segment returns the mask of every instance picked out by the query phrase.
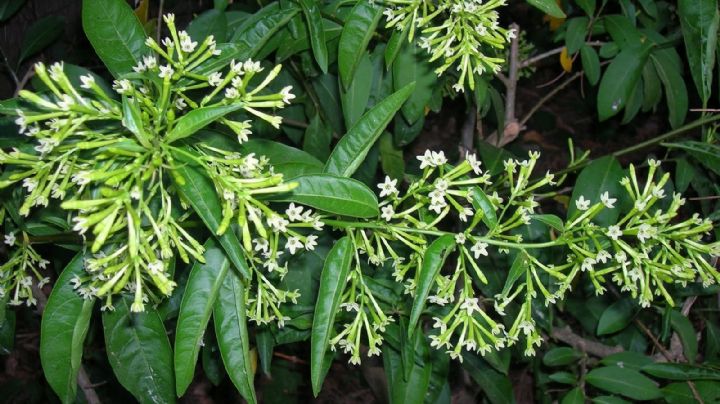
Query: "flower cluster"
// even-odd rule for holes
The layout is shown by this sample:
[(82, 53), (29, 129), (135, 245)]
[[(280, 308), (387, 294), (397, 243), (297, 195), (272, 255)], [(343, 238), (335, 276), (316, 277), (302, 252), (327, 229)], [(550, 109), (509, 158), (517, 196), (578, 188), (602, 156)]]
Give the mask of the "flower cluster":
[[(7, 171), (0, 182), (0, 190), (20, 182), (28, 193), (19, 213), (26, 215), (36, 206), (46, 207), (53, 200), (58, 200), (62, 208), (73, 212), (73, 229), (86, 238), (93, 256), (86, 260), (87, 273), (73, 281), (83, 296), (106, 298), (105, 308), (112, 308), (112, 295), (125, 291), (135, 294), (132, 311), (143, 311), (146, 302), (155, 302), (171, 293), (175, 286), (169, 268), (171, 260), (178, 255), (184, 262), (203, 261), (203, 248), (182, 223), (190, 216), (174, 185), (185, 181), (177, 169), (189, 164), (197, 165), (212, 181), (225, 206), (222, 226), (216, 231), (222, 235), (235, 216), (244, 233), (248, 231), (248, 222), (260, 221), (259, 204), (252, 195), (288, 191), (293, 185), (282, 183), (282, 176), (274, 174), (261, 156), (247, 155), (197, 142), (187, 146), (183, 140), (214, 121), (220, 123), (233, 132), (239, 143), (247, 141), (252, 121), (230, 118), (242, 112), (279, 126), (281, 118), (263, 110), (282, 108), (294, 98), (290, 86), (277, 93), (267, 93), (267, 87), (280, 73), (279, 65), (263, 75), (264, 67), (251, 59), (240, 63), (223, 54), (211, 35), (199, 44), (185, 32), (176, 30), (173, 14), (164, 16), (170, 35), (159, 44), (149, 37), (145, 43), (150, 50), (129, 73), (115, 80), (110, 94), (94, 75), (79, 76), (79, 86), (65, 73), (62, 62), (48, 67), (39, 62), (34, 70), (48, 91), (39, 94), (24, 90), (18, 95), (32, 107), (16, 110), (18, 129), (36, 143), (33, 148), (16, 148), (8, 152), (0, 150), (0, 163)], [(267, 212), (269, 226), (274, 216)], [(247, 238), (245, 249), (252, 249)]]
[(442, 60), (441, 65), (435, 70), (439, 76), (453, 65), (459, 73), (459, 78), (453, 89), (459, 92), (464, 90), (466, 81), (470, 88), (474, 90), (475, 74), (481, 75), (486, 72), (495, 73), (499, 72), (505, 60), (500, 54), (506, 43), (513, 39), (517, 33), (499, 26), (497, 8), (506, 4), (506, 0), (439, 0), (386, 0), (387, 7), (384, 12), (387, 22), (386, 27), (408, 32), (408, 39), (412, 42), (416, 29), (421, 33), (420, 46), (431, 54), (430, 61)]
[(47, 268), (49, 261), (42, 258), (28, 242), (24, 233), (19, 239), (13, 231), (3, 235), (1, 242), (12, 250), (8, 260), (0, 266), (0, 300), (5, 301), (10, 305), (18, 306), (24, 303), (28, 306), (36, 305), (37, 301), (33, 293), (33, 282), (40, 289), (51, 280), (47, 277), (42, 275), (40, 271)]

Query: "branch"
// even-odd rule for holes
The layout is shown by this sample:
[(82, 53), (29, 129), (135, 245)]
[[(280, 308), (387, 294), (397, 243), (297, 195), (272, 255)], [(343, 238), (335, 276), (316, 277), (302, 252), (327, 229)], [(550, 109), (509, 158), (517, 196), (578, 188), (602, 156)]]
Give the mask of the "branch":
[[(532, 65), (548, 57), (561, 53), (565, 46), (559, 47), (543, 53), (537, 55), (529, 58), (525, 60), (520, 63), (520, 67), (521, 69)], [(589, 41), (584, 44), (590, 46), (601, 46), (606, 43), (599, 41)]]
[(551, 335), (552, 338), (565, 343), (579, 350), (600, 358), (606, 357), (613, 354), (625, 351), (621, 346), (609, 346), (596, 341), (586, 339), (574, 333), (568, 325), (562, 328), (553, 328)]

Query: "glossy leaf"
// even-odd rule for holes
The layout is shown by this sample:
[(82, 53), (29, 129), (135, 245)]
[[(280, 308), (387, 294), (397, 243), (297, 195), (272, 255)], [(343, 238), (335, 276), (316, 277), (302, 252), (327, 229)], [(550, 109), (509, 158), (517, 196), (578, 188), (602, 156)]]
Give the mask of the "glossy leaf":
[(322, 119), (317, 113), (316, 115), (312, 117), (303, 137), (303, 150), (318, 159), (320, 163), (319, 170), (311, 172), (305, 172), (308, 174), (322, 172), (325, 164), (320, 161), (326, 161), (330, 153), (330, 146), (332, 139), (332, 130)]
[(205, 40), (206, 37), (213, 35), (214, 39), (217, 43), (222, 43), (226, 41), (227, 31), (227, 19), (225, 13), (216, 9), (211, 9), (200, 14), (191, 21), (187, 28), (188, 34), (192, 37), (193, 41), (200, 43)]
[(536, 220), (547, 225), (552, 228), (562, 233), (564, 230), (564, 224), (561, 218), (555, 215), (549, 214), (534, 214), (536, 215), (531, 215), (531, 219)]
[(592, 86), (596, 85), (600, 79), (600, 75), (601, 71), (599, 58), (595, 49), (587, 45), (583, 45), (580, 49), (581, 62), (584, 70), (585, 75)]
[(145, 39), (145, 31), (132, 10), (125, 0), (83, 0), (82, 19), (83, 29), (95, 51), (113, 76), (118, 77), (125, 73), (131, 72), (133, 67), (138, 63), (146, 52)]
[(579, 387), (576, 387), (564, 395), (559, 404), (585, 404), (585, 397), (583, 392), (583, 388)]
[(588, 29), (589, 19), (586, 17), (575, 17), (566, 22), (567, 25), (565, 37), (565, 41), (567, 52), (571, 55), (575, 54), (584, 44)]
[(712, 92), (713, 71), (715, 64), (718, 36), (718, 28), (720, 24), (720, 13), (717, 0), (679, 0), (677, 12), (679, 16), (691, 74), (696, 87), (704, 103), (706, 105)]
[(342, 137), (329, 157), (324, 169), (325, 173), (347, 177), (352, 176), (368, 154), (369, 150), (408, 97), (412, 92), (415, 85), (411, 83), (388, 97), (376, 105), (362, 116), (356, 124)]
[(637, 52), (638, 48), (644, 41), (642, 34), (640, 32), (635, 26), (630, 18), (625, 15), (607, 15), (602, 20), (608, 33), (609, 33), (615, 43), (619, 46), (621, 50), (632, 49)]
[(305, 152), (295, 148), (278, 142), (262, 139), (254, 139), (243, 144), (242, 147), (247, 153), (254, 153), (258, 156), (263, 156), (267, 157), (275, 172), (283, 175), (286, 181), (302, 175), (322, 173), (323, 167), (323, 163), (311, 155)]
[(18, 64), (51, 44), (63, 34), (65, 23), (64, 17), (55, 15), (51, 15), (37, 20), (25, 31), (22, 43), (20, 47), (20, 52)]
[(464, 359), (462, 363), (463, 368), (468, 371), (473, 380), (478, 384), (489, 401), (493, 404), (511, 404), (515, 403), (512, 384), (508, 376), (498, 372), (489, 366), (479, 357), (475, 354), (471, 353), (463, 354)]
[(254, 372), (250, 356), (249, 339), (247, 328), (247, 324), (245, 300), (245, 285), (240, 277), (233, 271), (229, 271), (224, 280), (218, 294), (213, 313), (216, 336), (225, 368), (233, 383), (243, 397), (252, 404), (256, 402), (254, 386)]
[(653, 359), (650, 357), (641, 353), (629, 351), (623, 351), (605, 357), (601, 359), (600, 363), (607, 366), (615, 365), (616, 366), (639, 371), (645, 366), (653, 363)]
[(596, 0), (575, 0), (575, 3), (589, 16), (594, 16), (596, 5)]
[(495, 207), (481, 188), (477, 187), (473, 187), (471, 190), (472, 202), (474, 208), (478, 214), (482, 214), (482, 220), (491, 232), (497, 227), (498, 221)]
[(694, 381), (692, 390), (687, 382), (682, 382), (672, 383), (662, 388), (663, 399), (670, 404), (679, 404), (694, 403), (698, 402), (697, 394), (704, 403), (717, 403), (720, 399), (720, 387), (718, 382), (714, 381)]
[(720, 370), (708, 367), (700, 367), (679, 363), (651, 363), (642, 368), (643, 372), (655, 377), (670, 380), (711, 380), (720, 381)]
[(597, 397), (593, 397), (592, 401), (593, 403), (594, 404), (629, 404), (629, 402), (621, 398), (614, 396), (599, 396)]
[(571, 218), (578, 214), (576, 201), (582, 196), (593, 204), (599, 202), (602, 194), (607, 191), (611, 198), (617, 198), (618, 202), (614, 209), (605, 209), (596, 216), (593, 221), (598, 225), (605, 226), (615, 223), (619, 216), (619, 206), (620, 199), (626, 192), (619, 183), (624, 175), (622, 168), (617, 160), (611, 156), (607, 156), (593, 161), (586, 167), (581, 172), (576, 181), (568, 210), (568, 218)]
[(309, 33), (310, 41), (315, 59), (323, 73), (327, 73), (328, 65), (328, 51), (326, 43), (323, 21), (320, 10), (320, 4), (315, 0), (298, 0), (301, 6), (305, 17)]
[(719, 175), (720, 175), (720, 146), (703, 142), (693, 141), (682, 141), (684, 142), (672, 143), (664, 143), (663, 146), (678, 149), (685, 151), (700, 162), (704, 166)]
[(359, 1), (354, 7), (347, 18), (340, 39), (338, 51), (338, 68), (342, 84), (347, 89), (353, 80), (357, 67), (380, 20), (384, 8), (381, 4), (365, 1)]
[[(222, 221), (222, 210), (220, 201), (212, 183), (201, 171), (189, 164), (178, 165), (174, 169), (176, 175), (175, 179), (178, 190), (183, 197), (192, 207), (211, 232), (215, 233)], [(223, 235), (216, 237), (234, 266), (244, 278), (250, 279), (250, 271), (244, 258), (240, 241), (232, 229), (228, 229)], [(182, 161), (182, 156), (175, 153), (175, 158)]]
[(114, 298), (115, 311), (105, 311), (102, 316), (105, 338), (105, 344), (109, 361), (120, 384), (134, 396), (139, 402), (148, 403), (169, 403), (175, 401), (175, 395), (172, 350), (162, 321), (156, 310), (147, 306), (142, 313), (130, 313), (130, 303), (129, 298)]
[(393, 64), (399, 52), (403, 46), (407, 41), (408, 30), (392, 30), (392, 33), (384, 52), (384, 61), (388, 71)]
[(598, 91), (597, 104), (599, 120), (603, 121), (615, 115), (624, 108), (640, 76), (648, 56), (650, 48), (647, 46), (624, 49), (613, 59), (602, 78)]
[(435, 280), (449, 254), (456, 248), (454, 237), (450, 235), (443, 235), (430, 244), (424, 254), (421, 267), (419, 271), (415, 295), (408, 325), (408, 331), (411, 337), (417, 325), (432, 287), (434, 286)]
[(392, 178), (401, 180), (403, 178), (405, 170), (405, 166), (403, 150), (395, 147), (392, 135), (388, 132), (384, 132), (380, 138), (379, 144), (379, 148), (381, 164), (384, 173)]
[(608, 367), (601, 367), (591, 370), (586, 377), (586, 382), (599, 389), (624, 396), (636, 400), (650, 400), (658, 398), (662, 396), (662, 392), (652, 380), (633, 370), (614, 366)]
[(425, 113), (426, 108), (432, 97), (433, 91), (437, 86), (438, 77), (434, 70), (433, 66), (428, 62), (427, 51), (414, 43), (405, 43), (400, 50), (392, 67), (393, 83), (394, 90), (398, 90), (415, 81), (415, 87), (413, 93), (403, 105), (401, 109), (402, 115), (408, 123), (412, 124), (422, 117)]
[(548, 379), (554, 382), (563, 384), (574, 385), (577, 383), (577, 378), (574, 374), (564, 371), (553, 373), (548, 375)]
[(556, 366), (564, 366), (575, 362), (582, 357), (582, 353), (578, 352), (572, 348), (566, 347), (558, 347), (550, 350), (545, 353), (542, 358), (543, 364), (553, 367)]
[(695, 330), (690, 320), (679, 311), (673, 310), (670, 314), (670, 320), (672, 328), (678, 335), (683, 346), (683, 352), (685, 357), (690, 364), (694, 363), (697, 355), (698, 347)]
[(299, 8), (295, 6), (283, 7), (277, 2), (272, 2), (244, 20), (241, 24), (235, 31), (230, 41), (238, 47), (229, 56), (238, 60), (244, 60), (255, 56), (275, 33), (284, 26), (299, 12)]
[(316, 77), (312, 82), (313, 88), (318, 96), (318, 101), (320, 108), (320, 114), (323, 119), (332, 126), (332, 128), (336, 133), (340, 134), (345, 132), (345, 127), (343, 118), (344, 114), (342, 110), (342, 102), (340, 97), (339, 84), (337, 77), (332, 74), (326, 74)]
[(684, 80), (678, 66), (668, 56), (668, 54), (661, 52), (653, 52), (650, 56), (657, 73), (661, 80), (665, 91), (670, 123), (673, 128), (679, 127), (685, 120), (688, 109), (688, 95)]
[(272, 196), (271, 200), (299, 203), (326, 212), (344, 216), (365, 218), (376, 217), (379, 213), (378, 203), (375, 194), (366, 186), (357, 180), (326, 174), (299, 176), (291, 181), (299, 184), (291, 193)]
[(353, 254), (352, 243), (347, 236), (336, 242), (326, 258), (319, 285), (318, 296), (313, 318), (311, 340), (311, 377), (313, 393), (316, 397), (319, 393), (325, 376), (325, 368), (326, 354), (333, 329), (335, 317), (339, 309), (342, 294), (350, 269), (350, 265)]
[(6, 0), (0, 3), (0, 22), (7, 20), (11, 17), (25, 4), (26, 0)]
[(77, 377), (81, 362), (83, 351), (83, 344), (88, 330), (95, 299), (84, 299), (78, 295), (71, 281), (76, 276), (84, 276), (85, 272), (83, 254), (77, 254), (63, 271), (56, 282), (49, 297), (42, 316), (40, 338), (40, 359), (45, 377), (52, 388), (60, 398), (62, 402), (71, 402), (75, 400), (77, 388)]
[(557, 0), (527, 0), (528, 3), (537, 8), (546, 14), (556, 18), (565, 18), (566, 16), (565, 14), (556, 1)]
[[(382, 353), (384, 366), (387, 379), (390, 398), (389, 402), (393, 404), (412, 403), (422, 403), (429, 392), (430, 384), (433, 368), (440, 363), (429, 362), (429, 348), (425, 335), (421, 332), (413, 334), (412, 341), (406, 341), (400, 342), (408, 348), (402, 352), (409, 352), (410, 358), (405, 358), (402, 354), (391, 347), (384, 348)], [(399, 339), (404, 340), (404, 335), (398, 335)], [(399, 330), (398, 334), (403, 331)]]
[(211, 237), (205, 244), (205, 263), (195, 263), (191, 269), (181, 304), (176, 329), (174, 360), (176, 379), (176, 391), (178, 396), (182, 396), (192, 381), (195, 373), (195, 368), (200, 349), (203, 344), (203, 338), (216, 300), (221, 286), (227, 273), (230, 263), (223, 251)]
[(636, 303), (629, 298), (623, 298), (609, 306), (600, 317), (597, 328), (597, 335), (604, 335), (617, 332), (625, 328), (632, 320), (636, 311), (637, 307)]
[(527, 254), (524, 250), (520, 250), (522, 251), (518, 252), (508, 273), (508, 275), (502, 290), (501, 295), (507, 296), (516, 282), (521, 278), (526, 275), (528, 264)]
[(366, 110), (370, 96), (371, 90), (371, 86), (367, 84), (373, 82), (373, 68), (369, 53), (364, 53), (360, 61), (356, 74), (356, 79), (346, 89), (342, 86), (338, 86), (342, 105), (342, 110), (346, 127), (350, 128), (360, 119)]
[(244, 103), (235, 103), (230, 105), (213, 106), (194, 109), (176, 121), (175, 125), (166, 135), (167, 142), (171, 142), (188, 137), (194, 134), (199, 130), (229, 113), (236, 111), (244, 107)]

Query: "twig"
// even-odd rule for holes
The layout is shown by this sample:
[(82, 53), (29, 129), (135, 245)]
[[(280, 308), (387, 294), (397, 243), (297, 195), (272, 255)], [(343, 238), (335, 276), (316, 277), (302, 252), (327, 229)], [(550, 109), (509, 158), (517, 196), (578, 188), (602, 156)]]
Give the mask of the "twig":
[(162, 24), (161, 25), (164, 5), (164, 0), (160, 0), (159, 2), (158, 11), (157, 21), (156, 36), (156, 43), (160, 43), (161, 32)]
[(473, 150), (474, 137), (476, 128), (476, 123), (477, 113), (474, 106), (468, 113), (462, 127), (461, 132), (461, 142), (459, 146), (460, 156), (461, 160), (465, 158), (465, 155)]
[(530, 110), (520, 121), (521, 126), (525, 125), (534, 114), (547, 102), (551, 99), (558, 93), (578, 78), (582, 76), (583, 72), (581, 71), (576, 73), (564, 82), (557, 86), (537, 102)]
[(624, 351), (624, 349), (620, 346), (609, 346), (596, 341), (586, 339), (576, 334), (568, 326), (561, 328), (552, 328), (551, 337), (582, 351), (597, 357), (603, 358), (616, 353)]
[(515, 115), (516, 99), (519, 65), (519, 41), (520, 33), (518, 24), (512, 24), (509, 28), (517, 33), (511, 44), (509, 69), (508, 82), (506, 89), (505, 114), (505, 122), (503, 138), (509, 137), (516, 138), (520, 131), (520, 129), (517, 124), (517, 119)]
[(35, 72), (33, 68), (29, 68), (26, 72), (23, 77), (17, 84), (16, 89), (14, 93), (14, 97), (17, 97), (19, 93), (27, 84), (30, 79), (34, 76)]
[(16, 86), (16, 87), (20, 85), (20, 82), (14, 70), (10, 64), (1, 46), (0, 49), (0, 54), (2, 57), (7, 69), (11, 76)]
[[(548, 57), (561, 53), (565, 46), (559, 47), (543, 53), (537, 55), (529, 58), (523, 61), (519, 65), (521, 69), (527, 67), (540, 61)], [(606, 43), (599, 41), (589, 41), (584, 44), (590, 46), (601, 46)]]
[(274, 356), (292, 363), (306, 365), (308, 364), (308, 362), (295, 356), (284, 354), (280, 352), (274, 352), (273, 355)]

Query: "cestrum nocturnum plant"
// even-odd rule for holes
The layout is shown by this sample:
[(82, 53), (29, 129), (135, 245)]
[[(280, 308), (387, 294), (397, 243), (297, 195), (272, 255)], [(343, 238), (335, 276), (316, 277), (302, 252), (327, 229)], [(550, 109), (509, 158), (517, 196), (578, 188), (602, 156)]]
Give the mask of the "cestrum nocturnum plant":
[[(202, 262), (204, 249), (183, 224), (190, 214), (176, 188), (188, 181), (179, 170), (188, 165), (194, 165), (209, 178), (223, 203), (222, 221), (215, 230), (218, 235), (224, 234), (232, 223), (236, 223), (244, 234), (245, 250), (251, 251), (251, 229), (267, 247), (260, 249), (269, 263), (279, 255), (277, 234), (295, 235), (286, 215), (273, 212), (257, 199), (257, 195), (288, 191), (293, 186), (282, 182), (282, 175), (274, 174), (264, 157), (197, 142), (189, 144), (188, 137), (213, 122), (223, 125), (236, 135), (237, 143), (246, 142), (251, 131), (251, 120), (233, 120), (229, 114), (240, 111), (278, 127), (282, 119), (272, 113), (273, 109), (282, 108), (294, 98), (290, 86), (275, 94), (266, 90), (280, 72), (280, 64), (268, 71), (255, 60), (237, 61), (224, 59), (212, 36), (199, 43), (175, 27), (173, 14), (163, 16), (170, 34), (159, 43), (149, 37), (145, 43), (149, 51), (128, 74), (112, 83), (115, 94), (106, 92), (91, 75), (80, 76), (80, 86), (74, 86), (64, 71), (62, 62), (48, 66), (38, 62), (34, 72), (48, 90), (40, 93), (23, 90), (19, 94), (25, 105), (15, 113), (20, 132), (32, 139), (35, 145), (0, 152), (0, 161), (5, 171), (0, 179), (0, 189), (20, 183), (27, 193), (18, 213), (27, 216), (33, 207), (46, 207), (53, 199), (72, 214), (73, 229), (85, 238), (92, 254), (86, 261), (87, 273), (73, 280), (79, 293), (88, 297), (95, 296), (106, 300), (105, 308), (112, 308), (112, 295), (125, 291), (134, 294), (132, 311), (143, 311), (147, 302), (155, 302), (171, 294), (175, 285), (168, 267), (171, 257)], [(25, 242), (25, 247), (2, 266), (4, 294), (14, 290), (13, 301), (23, 298), (33, 302), (27, 288), (33, 274), (43, 283), (33, 266), (46, 264)], [(315, 215), (306, 211), (299, 221), (321, 226)], [(6, 244), (15, 245), (15, 236), (11, 233), (5, 237)], [(303, 248), (313, 245), (306, 237), (293, 236), (303, 240)]]
[(517, 32), (513, 29), (506, 29), (499, 26), (499, 15), (496, 9), (506, 4), (506, 0), (464, 0), (460, 1), (450, 0), (387, 0), (385, 4), (386, 27), (406, 31), (408, 40), (412, 42), (417, 30), (420, 34), (418, 44), (430, 54), (430, 62), (441, 60), (440, 66), (435, 71), (439, 76), (454, 65), (460, 76), (453, 88), (458, 92), (464, 91), (466, 81), (470, 89), (475, 89), (475, 74), (480, 75), (487, 72), (492, 74), (500, 72), (505, 60), (501, 55), (505, 44), (515, 38)]

